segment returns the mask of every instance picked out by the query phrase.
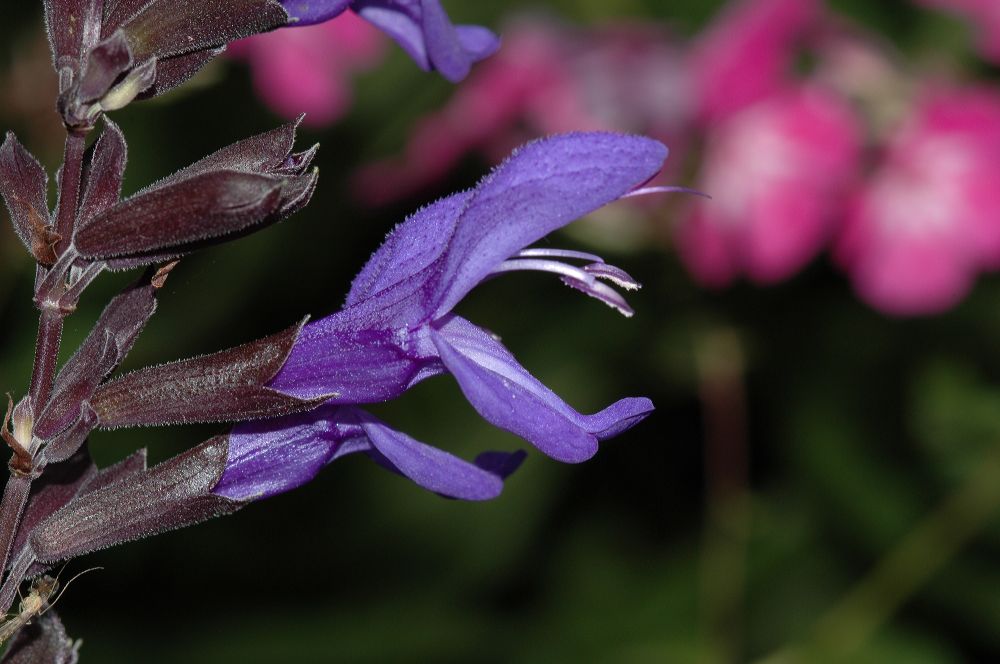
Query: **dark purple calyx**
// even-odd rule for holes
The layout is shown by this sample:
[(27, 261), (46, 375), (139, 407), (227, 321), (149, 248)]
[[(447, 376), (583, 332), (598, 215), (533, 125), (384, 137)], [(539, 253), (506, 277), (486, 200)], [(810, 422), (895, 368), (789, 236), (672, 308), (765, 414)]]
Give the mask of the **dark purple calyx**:
[(223, 49), (229, 42), (285, 25), (289, 16), (277, 1), (268, 0), (46, 0), (46, 17), (55, 66), (60, 78), (59, 110), (67, 127), (76, 130), (89, 130), (103, 112), (120, 109), (135, 99), (154, 96), (172, 88), (188, 79)]
[(41, 165), (18, 140), (12, 132), (8, 132), (0, 150), (0, 191), (8, 210), (16, 234), (37, 262), (44, 266), (50, 266), (56, 261), (56, 246), (61, 239), (53, 227), (47, 203), (47, 175)]
[[(113, 186), (106, 185), (91, 196), (88, 188), (80, 221), (73, 238), (74, 249), (82, 260), (105, 262), (110, 269), (123, 269), (169, 261), (202, 247), (236, 238), (286, 218), (309, 202), (316, 185), (318, 172), (308, 170), (317, 146), (300, 153), (292, 153), (297, 121), (233, 144), (153, 184), (124, 201), (111, 203)], [(112, 153), (111, 145), (104, 152)]]
[(225, 467), (228, 451), (227, 436), (218, 436), (153, 468), (129, 473), (95, 490), (82, 493), (46, 518), (33, 529), (28, 539), (31, 554), (41, 563), (50, 564), (116, 545), (198, 523), (213, 517), (231, 513), (242, 507), (243, 503), (211, 494)]
[(113, 380), (99, 387), (90, 402), (98, 416), (101, 428), (182, 424), (200, 422), (242, 421), (289, 414), (311, 408), (329, 398), (301, 399), (270, 389), (267, 385), (284, 364), (305, 321), (280, 333), (221, 352), (135, 371)]

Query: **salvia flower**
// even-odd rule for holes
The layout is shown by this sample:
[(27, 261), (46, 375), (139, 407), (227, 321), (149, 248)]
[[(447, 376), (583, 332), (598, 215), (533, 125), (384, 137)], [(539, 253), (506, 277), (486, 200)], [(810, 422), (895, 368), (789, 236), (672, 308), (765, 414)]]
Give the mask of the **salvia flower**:
[(759, 102), (718, 123), (705, 154), (698, 188), (713, 194), (713, 201), (695, 201), (675, 229), (680, 256), (700, 283), (721, 288), (743, 274), (756, 282), (770, 283), (790, 277), (821, 251), (833, 233), (841, 212), (839, 202), (850, 184), (859, 162), (861, 135), (860, 124), (850, 106), (837, 95), (812, 85)]
[(281, 0), (294, 25), (309, 25), (333, 19), (350, 10), (354, 12), (393, 38), (424, 71), (436, 70), (448, 80), (456, 82), (467, 76), (472, 64), (493, 54), (499, 47), (499, 40), (493, 32), (480, 26), (453, 25), (438, 0)]
[(979, 88), (963, 89), (942, 88), (927, 92), (891, 138), (882, 165), (856, 196), (837, 246), (837, 256), (850, 273), (859, 296), (880, 311), (896, 315), (932, 314), (948, 309), (966, 295), (979, 271), (1000, 267), (1000, 201), (996, 198), (1000, 187), (1000, 97), (992, 90)]
[(395, 229), (354, 280), (343, 310), (306, 325), (270, 388), (304, 400), (327, 395), (327, 407), (283, 420), (240, 425), (231, 433), (229, 461), (215, 492), (238, 501), (259, 498), (293, 488), (312, 478), (325, 463), (350, 452), (362, 451), (428, 489), (465, 500), (491, 498), (500, 491), (502, 477), (519, 464), (520, 456), (491, 454), (468, 463), (407, 437), (355, 406), (395, 398), (422, 379), (450, 372), (473, 407), (490, 423), (525, 438), (544, 453), (563, 462), (580, 462), (593, 456), (600, 441), (626, 430), (652, 412), (652, 403), (646, 398), (625, 398), (591, 416), (578, 413), (522, 367), (494, 335), (451, 312), (461, 299), (480, 282), (508, 271), (529, 270), (544, 272), (630, 316), (632, 309), (607, 282), (629, 289), (639, 285), (623, 271), (590, 254), (552, 249), (525, 249), (552, 231), (635, 190), (658, 172), (668, 152), (661, 143), (647, 138), (605, 133), (566, 134), (531, 143), (513, 154), (474, 189), (451, 196), (417, 212)]
[(821, 4), (816, 0), (740, 0), (729, 4), (696, 43), (691, 56), (692, 79), (697, 82), (701, 119), (710, 123), (726, 117), (747, 106), (774, 94), (786, 87), (796, 48), (816, 26), (821, 16)]

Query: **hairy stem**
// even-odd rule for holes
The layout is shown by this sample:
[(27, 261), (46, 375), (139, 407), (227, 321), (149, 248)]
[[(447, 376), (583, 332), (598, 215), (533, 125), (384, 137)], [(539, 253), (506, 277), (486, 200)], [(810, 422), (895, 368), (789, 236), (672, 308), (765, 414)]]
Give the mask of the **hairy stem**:
[[(50, 397), (56, 370), (65, 314), (57, 308), (43, 306), (40, 315), (29, 392), (33, 416), (39, 414)], [(63, 163), (59, 184), (58, 208), (55, 223), (55, 230), (61, 238), (57, 246), (57, 254), (63, 254), (70, 245), (79, 204), (86, 140), (86, 134), (70, 131), (66, 138)], [(6, 569), (11, 547), (18, 531), (23, 511), (30, 492), (31, 478), (18, 473), (10, 474), (0, 506), (0, 574)], [(9, 586), (18, 584), (21, 580), (12, 573), (4, 584), (5, 591), (3, 599), (10, 595)], [(9, 604), (5, 604), (1, 610), (9, 609)], [(29, 441), (21, 441), (25, 446)]]
[[(61, 237), (56, 249), (57, 254), (63, 254), (70, 245), (76, 219), (81, 189), (84, 155), (86, 147), (86, 134), (71, 131), (67, 133), (64, 151), (64, 158), (59, 181), (60, 186), (55, 224), (56, 233)], [(57, 363), (63, 326), (63, 312), (43, 307), (40, 317), (38, 334), (36, 342), (30, 391), (33, 408), (36, 414), (44, 407), (50, 393)]]
[(31, 382), (29, 392), (34, 413), (39, 414), (50, 396), (54, 379), (63, 328), (63, 317), (60, 313), (50, 310), (43, 310), (40, 315)]

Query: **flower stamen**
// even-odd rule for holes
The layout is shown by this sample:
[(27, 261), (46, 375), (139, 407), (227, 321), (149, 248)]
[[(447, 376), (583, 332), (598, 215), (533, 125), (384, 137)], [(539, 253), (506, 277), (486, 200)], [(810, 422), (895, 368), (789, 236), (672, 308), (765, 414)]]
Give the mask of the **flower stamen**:
[[(634, 290), (642, 287), (637, 281), (620, 268), (606, 263), (598, 256), (592, 254), (570, 250), (533, 248), (520, 251), (499, 265), (491, 273), (495, 275), (507, 272), (525, 270), (547, 272), (556, 274), (564, 284), (600, 301), (615, 309), (628, 318), (635, 312), (620, 294), (601, 280), (607, 281), (625, 290)], [(581, 267), (557, 260), (558, 258), (572, 260), (584, 260), (593, 262)]]

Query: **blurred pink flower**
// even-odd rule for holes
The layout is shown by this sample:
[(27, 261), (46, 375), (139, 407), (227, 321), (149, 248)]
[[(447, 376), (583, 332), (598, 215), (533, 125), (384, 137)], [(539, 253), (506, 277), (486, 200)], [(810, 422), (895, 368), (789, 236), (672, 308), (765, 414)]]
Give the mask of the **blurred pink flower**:
[(706, 123), (715, 122), (777, 92), (787, 86), (795, 52), (821, 17), (820, 0), (742, 0), (728, 5), (693, 45), (690, 65), (693, 77), (698, 86), (699, 116)]
[(711, 287), (725, 286), (742, 273), (758, 283), (770, 283), (785, 279), (800, 269), (823, 248), (838, 217), (841, 198), (858, 166), (862, 130), (852, 108), (838, 96), (817, 87), (803, 87), (778, 94), (732, 115), (714, 128), (704, 157), (698, 189), (713, 196), (713, 200), (695, 201), (675, 230), (679, 253), (697, 280)]
[(964, 17), (978, 33), (978, 49), (983, 57), (996, 63), (1000, 63), (1000, 1), (996, 0), (916, 0), (919, 4), (947, 11)]
[(926, 93), (891, 139), (879, 170), (855, 199), (837, 249), (838, 260), (850, 271), (857, 292), (864, 300), (885, 313), (900, 315), (933, 314), (947, 309), (963, 298), (980, 270), (1000, 268), (1000, 94), (992, 90), (978, 88), (957, 90), (939, 89)]
[(245, 59), (250, 65), (257, 94), (274, 112), (287, 118), (294, 118), (305, 111), (304, 124), (315, 127), (326, 126), (339, 119), (349, 108), (352, 98), (351, 77), (353, 73), (370, 69), (382, 59), (386, 38), (383, 34), (353, 13), (345, 13), (336, 20), (293, 30), (278, 30), (232, 43), (226, 52), (232, 57)]
[(427, 115), (416, 125), (403, 156), (380, 161), (361, 170), (354, 184), (360, 199), (377, 206), (415, 193), (441, 180), (465, 155), (478, 150), (493, 162), (527, 139), (551, 133), (605, 129), (647, 134), (669, 142), (676, 156), (682, 125), (691, 117), (681, 53), (657, 29), (634, 25), (610, 26), (589, 30), (575, 30), (555, 24), (523, 19), (504, 30), (504, 48), (477, 67), (441, 111)]

